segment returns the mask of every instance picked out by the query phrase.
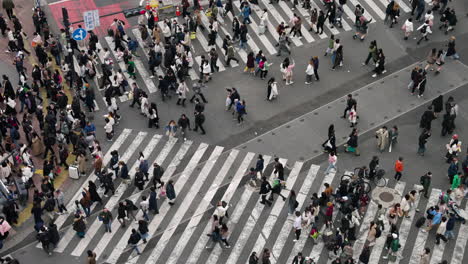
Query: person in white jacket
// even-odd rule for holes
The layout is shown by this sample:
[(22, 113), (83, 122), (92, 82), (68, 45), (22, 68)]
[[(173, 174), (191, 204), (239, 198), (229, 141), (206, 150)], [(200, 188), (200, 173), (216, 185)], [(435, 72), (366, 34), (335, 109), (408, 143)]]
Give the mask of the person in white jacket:
[(272, 100), (277, 97), (279, 93), (278, 92), (277, 82), (276, 82), (274, 77), (273, 77), (268, 81), (267, 90), (267, 100), (271, 101)]
[(313, 75), (314, 75), (314, 67), (313, 62), (311, 59), (308, 64), (305, 72), (306, 74), (306, 79), (305, 84), (311, 84)]
[(178, 105), (182, 104), (183, 107), (185, 107), (185, 103), (187, 95), (187, 94), (189, 91), (188, 87), (185, 81), (183, 79), (179, 84), (177, 91), (178, 97), (178, 99), (176, 104)]
[(264, 9), (261, 15), (260, 16), (260, 22), (258, 28), (259, 26), (259, 33), (260, 35), (265, 33), (267, 28), (268, 20), (268, 14), (267, 9)]
[(405, 22), (402, 27), (402, 29), (404, 33), (404, 40), (408, 40), (409, 36), (411, 35), (414, 30), (413, 22), (413, 20), (410, 16)]
[(107, 138), (108, 141), (112, 141), (113, 135), (112, 130), (113, 132), (113, 127), (111, 122), (109, 118), (105, 118), (106, 126), (105, 124), (104, 128)]
[(165, 38), (165, 42), (168, 43), (172, 34), (171, 31), (171, 30), (167, 24), (168, 23), (166, 19), (163, 24), (162, 22), (162, 30), (161, 28), (164, 38)]
[(421, 33), (421, 38), (417, 41), (417, 45), (419, 45), (422, 40), (425, 39), (426, 41), (430, 41), (429, 40), (427, 36), (428, 34), (432, 34), (431, 28), (429, 24), (429, 21), (424, 21), (426, 22), (416, 29)]

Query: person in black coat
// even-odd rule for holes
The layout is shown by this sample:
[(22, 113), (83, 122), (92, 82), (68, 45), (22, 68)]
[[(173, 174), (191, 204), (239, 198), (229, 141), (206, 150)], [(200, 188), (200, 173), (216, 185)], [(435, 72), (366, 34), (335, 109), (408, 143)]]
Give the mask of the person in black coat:
[(373, 156), (373, 157), (370, 163), (369, 164), (369, 178), (371, 179), (375, 176), (377, 169), (379, 165), (379, 158), (377, 156)]
[(436, 117), (432, 108), (432, 106), (429, 106), (428, 109), (423, 114), (420, 121), (420, 128), (425, 128), (423, 129), (431, 130), (431, 124), (432, 122)]
[(137, 168), (136, 169), (135, 177), (135, 181), (134, 183), (137, 188), (141, 191), (144, 189), (144, 183), (145, 185), (144, 177), (144, 173), (139, 170), (141, 169)]
[(164, 169), (157, 163), (155, 162), (153, 165), (153, 177), (152, 182), (153, 180), (153, 185), (156, 189), (157, 188), (156, 183), (159, 183), (161, 188), (162, 184), (161, 177), (162, 177), (164, 173)]
[(299, 252), (294, 258), (292, 263), (295, 264), (304, 264), (305, 262), (305, 258), (303, 257), (301, 252)]
[(359, 261), (364, 264), (368, 264), (369, 263), (369, 259), (370, 257), (371, 251), (368, 245), (366, 245), (361, 253), (359, 257)]
[(274, 160), (275, 160), (274, 170), (274, 174), (277, 174), (279, 180), (284, 181), (284, 165), (279, 162), (279, 158), (275, 158)]
[(137, 245), (141, 238), (140, 234), (134, 229), (132, 229), (132, 233), (129, 238), (128, 243), (132, 248), (132, 249), (136, 251), (139, 256), (142, 253), (139, 250)]
[(57, 229), (57, 227), (54, 223), (50, 223), (49, 226), (49, 233), (48, 231), (50, 243), (52, 243), (52, 244), (55, 248), (60, 240), (60, 235)]
[(437, 117), (438, 114), (443, 111), (444, 104), (443, 101), (443, 95), (439, 95), (436, 99), (433, 100), (431, 105), (432, 105), (434, 112), (435, 116)]
[(122, 228), (125, 228), (126, 224), (126, 219), (127, 215), (126, 212), (126, 208), (123, 202), (119, 202), (117, 218), (120, 223)]
[(94, 202), (99, 202), (102, 206), (102, 200), (97, 191), (97, 188), (94, 182), (90, 181), (88, 181), (88, 190), (90, 194), (91, 201)]
[(169, 180), (166, 186), (166, 193), (167, 197), (170, 201), (169, 200), (169, 205), (174, 205), (174, 199), (176, 198), (176, 194), (174, 186), (173, 180)]
[(262, 201), (259, 203), (264, 204), (271, 206), (271, 201), (267, 200), (266, 197), (268, 193), (269, 193), (272, 188), (269, 182), (268, 182), (266, 177), (262, 177), (262, 182), (260, 187), (260, 191), (259, 194), (261, 195)]
[(155, 186), (150, 188), (149, 201), (149, 210), (154, 212), (154, 214), (159, 214), (159, 212), (157, 202), (157, 195)]

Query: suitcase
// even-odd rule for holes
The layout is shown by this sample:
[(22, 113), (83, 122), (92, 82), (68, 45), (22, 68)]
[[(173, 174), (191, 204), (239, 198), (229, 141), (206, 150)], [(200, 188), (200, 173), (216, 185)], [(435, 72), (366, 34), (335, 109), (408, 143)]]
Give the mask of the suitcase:
[(79, 179), (79, 174), (78, 167), (74, 165), (70, 165), (68, 171), (69, 173), (69, 177), (73, 179)]
[(427, 219), (423, 216), (421, 217), (416, 221), (415, 225), (417, 228), (421, 228), (424, 224), (426, 220)]

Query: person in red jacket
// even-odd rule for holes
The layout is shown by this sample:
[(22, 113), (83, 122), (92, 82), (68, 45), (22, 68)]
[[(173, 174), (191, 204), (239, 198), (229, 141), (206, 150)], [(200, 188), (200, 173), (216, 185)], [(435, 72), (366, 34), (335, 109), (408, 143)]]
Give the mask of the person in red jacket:
[(403, 159), (402, 157), (399, 157), (397, 161), (395, 163), (395, 167), (394, 165), (395, 173), (396, 171), (394, 178), (398, 181), (400, 180), (402, 176), (402, 172), (404, 168)]

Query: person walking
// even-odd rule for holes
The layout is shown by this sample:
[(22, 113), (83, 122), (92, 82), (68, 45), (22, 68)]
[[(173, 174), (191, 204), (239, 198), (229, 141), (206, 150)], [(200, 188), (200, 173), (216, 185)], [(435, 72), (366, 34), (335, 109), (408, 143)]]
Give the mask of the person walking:
[(402, 27), (402, 29), (404, 33), (404, 40), (408, 40), (409, 36), (410, 37), (414, 30), (413, 20), (410, 16), (405, 22)]
[(95, 253), (91, 250), (87, 250), (87, 264), (97, 264), (97, 259), (96, 261), (97, 256), (96, 253)]
[(202, 136), (206, 134), (205, 128), (204, 130), (203, 123), (205, 122), (205, 118), (204, 114), (200, 112), (196, 112), (195, 115), (195, 126), (193, 130), (193, 131), (197, 132), (199, 127), (200, 128)]
[(337, 170), (338, 172), (336, 164), (337, 162), (337, 157), (334, 151), (329, 152), (328, 163), (329, 164), (325, 172), (326, 175), (329, 174), (331, 169), (334, 169), (336, 174)]
[(101, 213), (100, 213), (98, 217), (99, 219), (103, 224), (105, 228), (105, 232), (109, 232), (110, 233), (112, 232), (111, 228), (113, 217), (111, 212), (106, 208), (104, 208)]
[(428, 139), (431, 135), (430, 131), (426, 129), (425, 128), (419, 137), (418, 140), (418, 149), (417, 154), (424, 156), (426, 149), (426, 144)]
[(149, 202), (146, 196), (142, 196), (142, 201), (140, 203), (140, 208), (142, 212), (144, 220), (149, 221), (148, 211), (149, 207)]
[(423, 114), (420, 121), (420, 128), (422, 128), (429, 131), (431, 130), (431, 124), (434, 119), (436, 119), (435, 113), (434, 113), (432, 105), (428, 107), (428, 108)]
[(419, 90), (418, 97), (419, 98), (423, 97), (423, 93), (424, 94), (427, 81), (426, 74), (427, 76), (427, 72), (424, 70), (422, 73), (421, 78), (418, 85), (417, 89)]
[(351, 125), (349, 126), (351, 127), (355, 127), (357, 124), (357, 116), (356, 105), (353, 105), (349, 113), (348, 119)]
[(272, 188), (270, 184), (265, 176), (262, 177), (262, 182), (260, 188), (259, 194), (261, 195), (261, 199), (260, 203), (266, 205), (271, 206), (271, 201), (267, 200), (266, 197)]
[(126, 208), (123, 202), (119, 202), (117, 213), (117, 220), (121, 223), (121, 227), (125, 229), (127, 216), (126, 212)]
[(138, 247), (138, 243), (141, 239), (141, 235), (138, 233), (136, 229), (132, 229), (131, 231), (132, 233), (129, 238), (128, 243), (128, 244), (132, 249), (132, 250), (136, 251), (138, 255), (141, 255), (141, 253)]
[(174, 184), (173, 180), (169, 180), (166, 185), (166, 195), (169, 200), (168, 204), (172, 206), (173, 205), (175, 204), (174, 201), (176, 198), (176, 194), (174, 186)]
[(293, 241), (293, 242), (297, 242), (299, 239), (301, 234), (302, 228), (302, 217), (300, 212), (298, 211), (295, 212), (295, 217), (294, 221), (293, 226), (295, 233), (295, 238)]
[(348, 111), (352, 111), (350, 110), (354, 107), (352, 106), (357, 106), (357, 102), (352, 96), (352, 94), (348, 94), (347, 96), (346, 103), (346, 107), (341, 118), (346, 118), (347, 116)]
[(138, 223), (138, 231), (140, 235), (141, 238), (145, 244), (147, 243), (147, 239), (149, 236), (148, 222), (144, 220), (139, 220)]
[(368, 49), (368, 55), (366, 59), (362, 64), (363, 66), (367, 65), (370, 61), (370, 59), (373, 59), (374, 64), (377, 63), (378, 59), (378, 49), (376, 40), (372, 40), (374, 41), (371, 41)]
[(148, 200), (149, 204), (148, 210), (153, 212), (155, 215), (159, 213), (157, 201), (157, 196), (156, 189), (153, 185), (151, 188), (150, 186), (150, 192)]
[[(431, 255), (431, 251), (430, 248), (426, 247), (423, 251), (420, 256), (420, 260), (419, 264), (429, 264), (430, 262)], [(423, 1), (425, 0), (421, 0), (419, 1)]]
[(7, 14), (9, 19), (12, 20), (13, 16), (14, 18), (14, 13), (13, 9), (15, 8), (15, 4), (14, 4), (13, 0), (3, 0), (2, 6), (5, 10)]
[(388, 130), (386, 126), (383, 126), (383, 127), (376, 131), (375, 133), (377, 141), (377, 146), (381, 153), (386, 149), (389, 143), (389, 134)]
[(73, 224), (73, 230), (77, 231), (76, 232), (76, 235), (80, 238), (84, 238), (85, 236), (86, 229), (86, 225), (84, 221), (84, 217), (82, 214), (76, 213), (74, 217)]
[(402, 173), (404, 169), (403, 157), (399, 157), (397, 161), (396, 161), (394, 166), (395, 174), (394, 178), (398, 181), (401, 179), (402, 175)]
[[(429, 24), (430, 21), (427, 20), (419, 27), (416, 29), (421, 33), (421, 37), (417, 42), (417, 44), (418, 46), (423, 39), (427, 41), (429, 41), (428, 36), (427, 38), (428, 34), (432, 34), (431, 28)], [(423, 1), (425, 0), (421, 0), (419, 1)]]
[(371, 76), (374, 78), (378, 76), (379, 75), (386, 73), (385, 66), (385, 56), (382, 49), (379, 49), (378, 51), (377, 60), (374, 71), (374, 74)]
[(276, 82), (274, 77), (271, 77), (267, 84), (267, 98), (265, 98), (269, 101), (271, 101), (277, 97), (279, 93), (278, 92), (277, 82)]
[(440, 239), (447, 243), (448, 241), (449, 240), (445, 237), (447, 222), (447, 218), (444, 216), (443, 216), (439, 225), (436, 232), (436, 244), (439, 245), (440, 243)]
[(42, 226), (39, 231), (36, 237), (41, 243), (43, 249), (49, 256), (52, 255), (52, 251), (50, 248), (50, 236), (46, 227), (44, 226)]
[[(290, 192), (288, 204), (288, 215), (293, 215), (296, 210), (296, 209), (298, 206), (299, 205), (296, 199), (297, 199), (296, 192), (293, 190), (290, 191)], [(300, 212), (299, 213), (300, 215)]]

